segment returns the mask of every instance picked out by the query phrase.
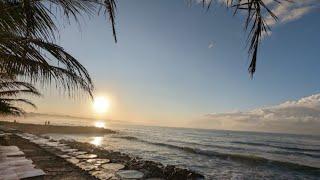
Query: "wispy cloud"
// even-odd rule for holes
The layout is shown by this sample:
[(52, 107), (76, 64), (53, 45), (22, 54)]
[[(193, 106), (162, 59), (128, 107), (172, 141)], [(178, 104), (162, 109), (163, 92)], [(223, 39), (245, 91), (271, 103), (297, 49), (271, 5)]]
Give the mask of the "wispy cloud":
[(210, 42), (208, 46), (209, 50), (210, 49), (214, 47), (214, 43), (212, 42)]
[(244, 130), (265, 131), (278, 132), (301, 133), (305, 133), (320, 134), (320, 94), (316, 94), (311, 96), (305, 97), (295, 101), (288, 101), (278, 105), (266, 107), (255, 109), (248, 111), (242, 111), (226, 113), (214, 114), (207, 114), (201, 119), (194, 123), (199, 127), (204, 128), (229, 129), (234, 130)]
[[(313, 10), (314, 8), (319, 7), (319, 0), (292, 0), (288, 1), (282, 0), (278, 1), (282, 3), (279, 3), (274, 0), (263, 0), (263, 1), (271, 10), (278, 18), (278, 21), (275, 21), (269, 14), (266, 18), (266, 21), (269, 26), (273, 26), (279, 24), (287, 23), (299, 19)], [(212, 2), (216, 2), (221, 3), (226, 5), (230, 1), (226, 0), (193, 0), (198, 4), (203, 4), (207, 5), (211, 3)]]
[(300, 19), (302, 17), (313, 10), (318, 4), (319, 6), (319, 1), (317, 0), (295, 0), (291, 1), (281, 1), (281, 3), (278, 3), (274, 1), (273, 2), (269, 2), (269, 6), (270, 6), (273, 13), (278, 17), (278, 21), (275, 21), (271, 16), (267, 16), (266, 21), (269, 26), (273, 26), (279, 24), (287, 23), (296, 20)]
[(289, 13), (282, 17), (281, 22), (289, 22), (300, 18), (305, 14), (309, 12), (312, 8), (311, 6), (306, 6), (308, 7), (303, 7), (292, 10), (291, 13)]

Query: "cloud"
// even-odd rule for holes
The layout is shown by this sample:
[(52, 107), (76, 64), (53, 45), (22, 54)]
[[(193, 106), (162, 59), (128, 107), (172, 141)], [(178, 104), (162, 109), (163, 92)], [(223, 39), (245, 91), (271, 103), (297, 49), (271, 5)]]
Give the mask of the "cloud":
[(311, 6), (306, 6), (308, 7), (303, 7), (292, 10), (291, 13), (289, 13), (282, 17), (281, 22), (289, 22), (300, 18), (305, 14), (309, 12), (312, 8)]
[[(273, 26), (279, 24), (287, 23), (296, 20), (300, 19), (302, 17), (313, 10), (314, 8), (319, 7), (319, 0), (292, 0), (288, 1), (282, 0), (280, 4), (275, 0), (263, 0), (264, 4), (266, 4), (271, 10), (278, 18), (278, 21), (275, 21), (274, 18), (269, 15), (268, 14), (266, 18), (266, 22), (269, 26)], [(203, 4), (207, 5), (211, 3), (212, 2), (217, 2), (226, 5), (231, 1), (227, 0), (193, 0), (198, 4)], [(233, 2), (236, 3), (236, 1)]]
[(212, 42), (210, 42), (208, 46), (209, 50), (210, 49), (214, 47), (214, 43)]
[(281, 3), (277, 3), (276, 1), (272, 0), (267, 0), (266, 2), (269, 7), (270, 7), (272, 12), (277, 16), (278, 20), (279, 21), (275, 21), (269, 14), (266, 18), (266, 23), (270, 26), (274, 26), (278, 24), (282, 24), (290, 22), (296, 20), (300, 19), (302, 17), (313, 10), (318, 4), (319, 6), (319, 1), (317, 0), (301, 0), (285, 1), (281, 1)]
[(254, 109), (249, 111), (241, 111), (226, 113), (212, 114), (208, 114), (199, 120), (193, 122), (197, 127), (204, 128), (227, 129), (234, 130), (265, 131), (274, 132), (297, 133), (320, 134), (320, 93), (306, 97), (305, 97), (295, 101), (288, 101), (278, 105)]

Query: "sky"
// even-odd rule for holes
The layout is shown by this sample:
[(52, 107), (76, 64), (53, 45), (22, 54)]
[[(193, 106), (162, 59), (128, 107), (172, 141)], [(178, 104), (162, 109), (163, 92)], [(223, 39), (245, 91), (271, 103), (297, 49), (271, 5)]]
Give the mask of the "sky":
[(110, 23), (102, 16), (89, 19), (84, 18), (80, 26), (74, 23), (61, 25), (59, 43), (82, 63), (90, 73), (95, 85), (94, 94), (108, 97), (111, 103), (109, 111), (104, 115), (98, 115), (93, 112), (90, 99), (84, 95), (79, 98), (73, 99), (59, 94), (55, 88), (43, 87), (44, 97), (33, 99), (39, 108), (34, 111), (40, 113), (59, 114), (106, 119), (123, 120), (150, 125), (172, 126), (240, 130), (254, 130), (284, 132), (296, 131), (316, 134), (320, 126), (320, 101), (319, 54), (320, 40), (319, 5), (315, 5), (317, 0), (306, 0), (278, 5), (269, 0), (265, 0), (280, 20), (276, 22), (267, 17), (267, 22), (273, 30), (262, 41), (257, 64), (257, 71), (252, 80), (249, 76), (248, 71), (249, 60), (246, 47), (246, 35), (242, 13), (236, 16), (226, 8), (221, 0), (215, 3), (208, 12), (195, 0), (191, 5), (186, 1), (172, 1), (166, 0), (150, 1), (146, 0), (132, 1), (118, 0), (116, 17), (117, 43), (113, 41)]

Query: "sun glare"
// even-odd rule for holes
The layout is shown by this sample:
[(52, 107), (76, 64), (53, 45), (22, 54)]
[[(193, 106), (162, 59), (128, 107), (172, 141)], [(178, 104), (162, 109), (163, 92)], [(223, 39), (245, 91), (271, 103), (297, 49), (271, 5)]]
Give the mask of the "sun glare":
[(95, 112), (99, 114), (103, 114), (107, 112), (110, 106), (110, 102), (108, 98), (107, 100), (107, 98), (103, 96), (99, 96), (95, 98), (93, 102), (93, 108)]
[(104, 137), (93, 137), (93, 139), (89, 142), (92, 144), (96, 146), (100, 146), (102, 144), (103, 138)]
[(105, 128), (105, 122), (100, 121), (96, 121), (94, 125), (95, 127), (100, 128)]

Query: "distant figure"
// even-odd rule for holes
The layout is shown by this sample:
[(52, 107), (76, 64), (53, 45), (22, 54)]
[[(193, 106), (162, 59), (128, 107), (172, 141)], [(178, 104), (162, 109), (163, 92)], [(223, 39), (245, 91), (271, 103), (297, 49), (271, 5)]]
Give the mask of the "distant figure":
[(13, 123), (16, 124), (17, 122), (15, 119)]
[(48, 120), (47, 125), (50, 125), (50, 121), (49, 122)]
[(45, 121), (45, 125), (47, 125), (47, 121)]

